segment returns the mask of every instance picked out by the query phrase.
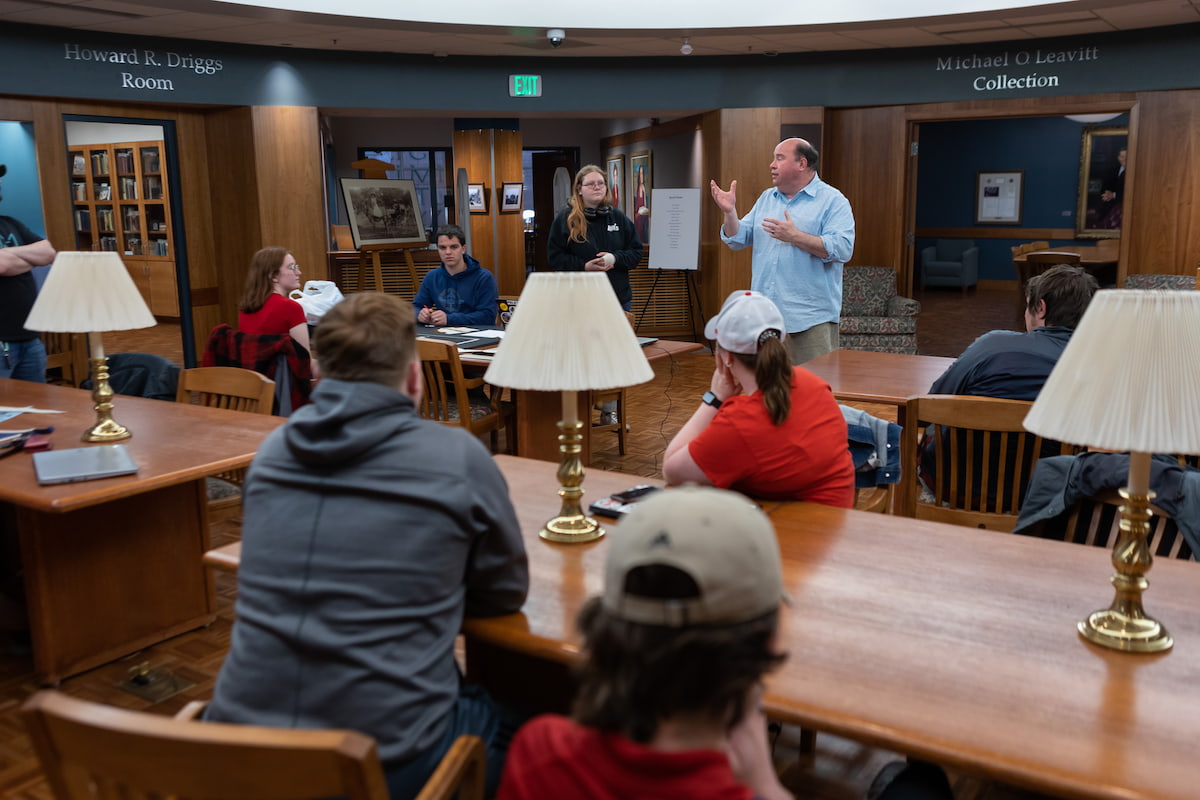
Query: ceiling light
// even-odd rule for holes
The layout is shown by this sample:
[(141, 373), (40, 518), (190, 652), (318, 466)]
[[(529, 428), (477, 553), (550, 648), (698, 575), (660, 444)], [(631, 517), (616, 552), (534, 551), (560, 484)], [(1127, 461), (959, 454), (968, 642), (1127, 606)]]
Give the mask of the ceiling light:
[(694, 47), (690, 44), (688, 36), (683, 39), (683, 43), (680, 49), (680, 53), (685, 56), (692, 54)]
[(1075, 115), (1066, 115), (1066, 118), (1075, 122), (1086, 124), (1097, 124), (1107, 122), (1120, 116), (1120, 112), (1116, 113), (1079, 114)]

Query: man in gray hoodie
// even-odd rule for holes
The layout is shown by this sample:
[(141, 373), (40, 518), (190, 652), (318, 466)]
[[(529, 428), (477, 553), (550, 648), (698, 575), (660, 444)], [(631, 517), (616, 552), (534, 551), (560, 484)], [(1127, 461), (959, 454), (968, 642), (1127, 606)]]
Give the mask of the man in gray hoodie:
[(245, 482), (243, 540), (233, 638), (206, 719), (283, 727), (356, 729), (376, 738), (393, 798), (414, 797), (453, 740), (464, 732), (482, 737), (488, 745), (489, 785), (494, 789), (514, 723), (481, 689), (462, 685), (452, 649), (464, 615), (481, 616), (516, 612), (526, 600), (528, 573), (522, 537), (503, 478), (483, 444), (466, 432), (421, 419), (416, 411), (423, 389), (412, 307), (398, 298), (376, 293), (353, 294), (328, 312), (316, 330), (314, 348), (320, 355), (324, 376), (307, 405), (267, 438), (254, 460)]

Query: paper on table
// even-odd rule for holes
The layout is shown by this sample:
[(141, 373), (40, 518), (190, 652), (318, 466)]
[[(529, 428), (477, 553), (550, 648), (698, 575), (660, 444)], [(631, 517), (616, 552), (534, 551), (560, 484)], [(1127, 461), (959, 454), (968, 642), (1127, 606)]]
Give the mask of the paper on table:
[(475, 333), (481, 338), (493, 338), (502, 339), (505, 332), (502, 330), (480, 330)]
[(6, 421), (23, 413), (56, 414), (65, 413), (61, 410), (43, 409), (35, 408), (31, 406), (21, 407), (14, 407), (0, 406), (0, 422)]

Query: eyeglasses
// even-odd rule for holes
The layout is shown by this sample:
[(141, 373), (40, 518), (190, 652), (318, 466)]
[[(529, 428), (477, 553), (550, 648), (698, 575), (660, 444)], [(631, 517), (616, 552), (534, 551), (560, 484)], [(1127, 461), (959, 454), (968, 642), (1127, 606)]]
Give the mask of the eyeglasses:
[(285, 268), (292, 271), (297, 273), (301, 272), (301, 268), (299, 264), (294, 263), (285, 267)]
[(605, 188), (606, 184), (603, 180), (598, 182), (586, 182), (581, 184), (582, 187), (587, 188)]

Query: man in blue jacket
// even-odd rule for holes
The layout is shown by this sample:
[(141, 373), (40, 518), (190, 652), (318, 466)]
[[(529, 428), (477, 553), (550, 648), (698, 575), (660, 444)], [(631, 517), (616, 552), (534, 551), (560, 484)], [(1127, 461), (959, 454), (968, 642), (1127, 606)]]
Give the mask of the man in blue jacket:
[(497, 312), (498, 290), (496, 279), (488, 270), (482, 268), (478, 260), (465, 252), (466, 234), (458, 225), (448, 225), (438, 229), (436, 239), (442, 266), (427, 273), (413, 302), (418, 323), (440, 326), (494, 327)]

